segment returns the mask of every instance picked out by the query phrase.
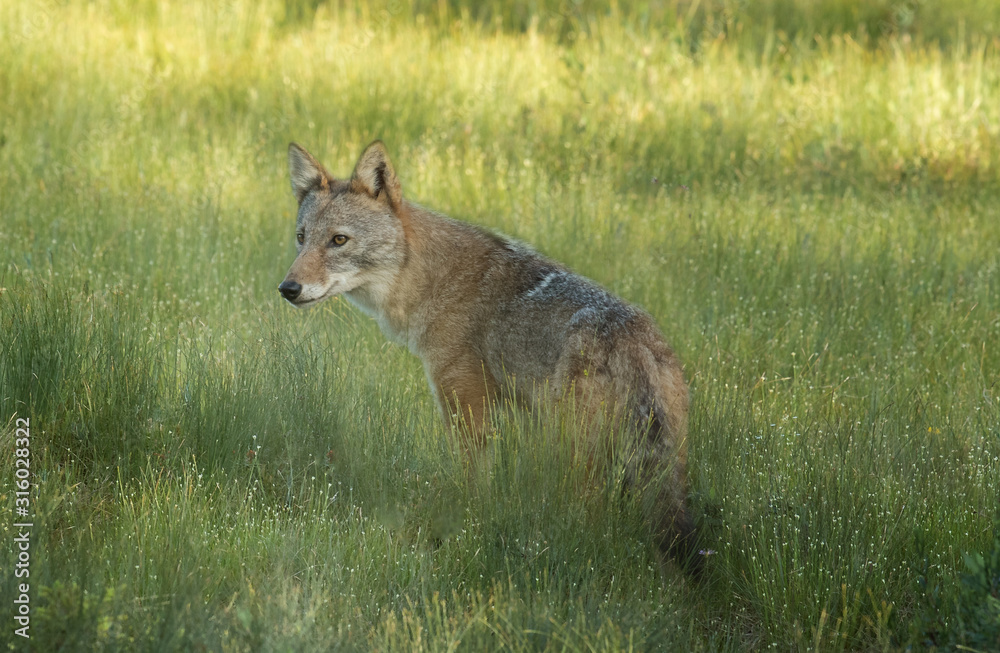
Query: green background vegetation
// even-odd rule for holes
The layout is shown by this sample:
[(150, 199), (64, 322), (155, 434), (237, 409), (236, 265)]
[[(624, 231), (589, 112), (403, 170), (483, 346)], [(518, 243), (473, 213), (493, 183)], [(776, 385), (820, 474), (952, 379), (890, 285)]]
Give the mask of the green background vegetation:
[[(324, 3), (0, 2), (0, 498), (13, 516), (14, 416), (31, 418), (34, 522), (31, 579), (34, 650), (880, 650), (996, 650), (1000, 645), (1000, 214), (1000, 7), (988, 0), (694, 2)], [(304, 313), (289, 308), (275, 291), (293, 257), (294, 202), (287, 182), (286, 143), (296, 139), (343, 176), (374, 137), (386, 141), (409, 199), (525, 240), (650, 311), (685, 362), (692, 393), (690, 477), (710, 570), (701, 584), (658, 566), (638, 513), (613, 487), (587, 489), (557, 443), (572, 422), (511, 415), (498, 420), (492, 475), (469, 476), (451, 447), (416, 360), (341, 299)], [(3, 615), (15, 596), (12, 516), (0, 519)], [(20, 647), (7, 620), (0, 641)]]

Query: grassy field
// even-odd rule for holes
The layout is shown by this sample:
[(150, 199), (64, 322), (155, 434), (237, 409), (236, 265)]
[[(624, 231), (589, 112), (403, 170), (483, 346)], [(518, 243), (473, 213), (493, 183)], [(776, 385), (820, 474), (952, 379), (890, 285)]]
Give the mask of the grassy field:
[[(304, 650), (789, 651), (1000, 650), (1000, 39), (1000, 10), (987, 1), (853, 3), (849, 0), (680, 3), (524, 2), (361, 5), (0, 0), (0, 467), (2, 644), (18, 651), (29, 643), (13, 634), (16, 597), (16, 418), (30, 419), (30, 631), (33, 650), (264, 651)], [(286, 143), (297, 140), (343, 176), (375, 137), (386, 141), (407, 196), (440, 211), (517, 236), (650, 311), (682, 358), (692, 389), (690, 476), (704, 546), (717, 551), (701, 584), (658, 565), (638, 512), (610, 486), (586, 492), (557, 442), (567, 422), (510, 415), (497, 425), (493, 474), (469, 478), (437, 414), (418, 359), (382, 338), (375, 324), (340, 299), (307, 312), (292, 310), (275, 291), (294, 255), (294, 202), (287, 179)]]

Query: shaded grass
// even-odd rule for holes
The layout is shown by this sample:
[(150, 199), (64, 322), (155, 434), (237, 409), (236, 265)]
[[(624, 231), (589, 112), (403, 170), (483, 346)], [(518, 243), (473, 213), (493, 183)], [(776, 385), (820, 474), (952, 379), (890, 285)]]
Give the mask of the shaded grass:
[[(31, 417), (36, 520), (31, 576), (39, 647), (52, 649), (251, 650), (373, 649), (654, 650), (890, 650), (928, 641), (978, 642), (959, 608), (930, 619), (921, 611), (962, 601), (963, 552), (988, 551), (999, 488), (1000, 223), (995, 219), (998, 106), (995, 44), (973, 34), (944, 52), (921, 38), (862, 43), (832, 27), (819, 40), (770, 27), (764, 38), (705, 39), (694, 53), (687, 32), (580, 7), (586, 23), (505, 30), (454, 19), (454, 7), (437, 19), (351, 9), (263, 6), (67, 5), (35, 32), (26, 5), (0, 5), (0, 161), (9, 172), (0, 178), (0, 396), (7, 414)], [(373, 137), (386, 139), (410, 198), (520, 237), (649, 310), (681, 353), (693, 390), (691, 479), (711, 571), (703, 586), (657, 568), (638, 513), (608, 482), (589, 492), (559, 446), (568, 422), (512, 414), (498, 420), (491, 473), (470, 477), (451, 448), (416, 359), (385, 342), (375, 325), (338, 299), (308, 313), (291, 312), (273, 292), (293, 252), (284, 147), (299, 139), (341, 175)], [(5, 426), (0, 461), (12, 470), (12, 426)], [(0, 495), (12, 502), (12, 474), (3, 474)], [(15, 579), (3, 574), (3, 601), (9, 604)], [(11, 568), (14, 550), (3, 548), (3, 569)]]

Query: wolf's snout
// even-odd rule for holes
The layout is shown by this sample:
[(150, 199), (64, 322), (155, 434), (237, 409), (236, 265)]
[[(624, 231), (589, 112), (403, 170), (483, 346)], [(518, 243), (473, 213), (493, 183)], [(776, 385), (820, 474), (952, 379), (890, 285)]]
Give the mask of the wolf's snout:
[(302, 290), (301, 284), (291, 281), (286, 280), (279, 285), (278, 289), (285, 299), (289, 301), (294, 301), (300, 294)]

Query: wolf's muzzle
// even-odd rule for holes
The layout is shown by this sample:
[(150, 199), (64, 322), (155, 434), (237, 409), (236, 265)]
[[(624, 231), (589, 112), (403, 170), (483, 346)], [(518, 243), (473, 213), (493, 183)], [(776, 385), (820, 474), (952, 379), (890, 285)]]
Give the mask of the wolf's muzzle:
[(288, 281), (286, 280), (279, 285), (278, 289), (285, 299), (289, 301), (293, 301), (298, 298), (302, 290), (302, 286), (298, 283), (293, 281)]

